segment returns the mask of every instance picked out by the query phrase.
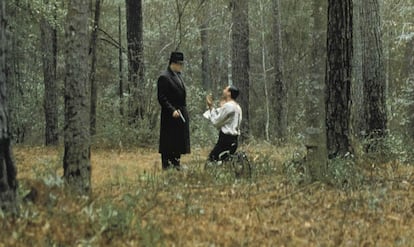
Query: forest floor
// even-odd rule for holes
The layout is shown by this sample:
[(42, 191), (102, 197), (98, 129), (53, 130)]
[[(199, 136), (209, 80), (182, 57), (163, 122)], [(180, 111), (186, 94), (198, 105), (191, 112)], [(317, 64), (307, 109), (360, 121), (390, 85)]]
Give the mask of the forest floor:
[(1, 215), (0, 246), (414, 246), (414, 167), (393, 162), (385, 164), (369, 164), (363, 170), (366, 174), (364, 183), (357, 189), (340, 189), (320, 183), (301, 186), (290, 183), (283, 172), (285, 158), (291, 156), (292, 148), (278, 148), (263, 144), (245, 149), (253, 163), (253, 175), (251, 179), (237, 179), (224, 169), (211, 173), (204, 171), (203, 166), (208, 150), (195, 148), (192, 154), (184, 157), (182, 162), (188, 166), (188, 170), (181, 172), (174, 171), (162, 172), (157, 150), (146, 149), (124, 150), (97, 149), (92, 151), (92, 181), (93, 191), (91, 197), (76, 197), (65, 191), (61, 177), (63, 151), (41, 147), (15, 147), (14, 152), (18, 173), (20, 198), (28, 193), (31, 187), (37, 188), (38, 196), (34, 203), (21, 202), (19, 218), (6, 218)]

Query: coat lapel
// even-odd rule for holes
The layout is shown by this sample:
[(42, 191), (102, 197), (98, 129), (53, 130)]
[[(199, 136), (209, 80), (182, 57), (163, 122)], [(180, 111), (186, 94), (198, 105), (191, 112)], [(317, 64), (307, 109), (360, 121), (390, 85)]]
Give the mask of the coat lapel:
[(178, 74), (171, 71), (170, 70), (172, 80), (173, 80), (177, 87), (185, 91), (185, 88), (184, 83), (181, 76)]
[(178, 80), (180, 85), (185, 92), (186, 88), (185, 90), (185, 84), (183, 79), (181, 75), (182, 74), (176, 73), (176, 77)]

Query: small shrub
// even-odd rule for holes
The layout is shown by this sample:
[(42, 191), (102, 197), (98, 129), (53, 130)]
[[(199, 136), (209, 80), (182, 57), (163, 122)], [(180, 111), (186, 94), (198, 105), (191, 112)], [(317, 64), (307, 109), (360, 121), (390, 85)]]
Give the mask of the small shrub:
[(328, 182), (334, 186), (339, 188), (346, 189), (353, 189), (357, 188), (362, 184), (363, 178), (363, 173), (361, 169), (356, 166), (354, 159), (352, 155), (341, 158), (336, 158), (328, 160), (327, 172), (326, 177)]

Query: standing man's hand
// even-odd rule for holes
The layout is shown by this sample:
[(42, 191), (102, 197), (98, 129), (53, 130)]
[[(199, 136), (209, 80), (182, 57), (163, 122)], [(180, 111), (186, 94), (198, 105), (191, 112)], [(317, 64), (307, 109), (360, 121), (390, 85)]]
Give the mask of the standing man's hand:
[(213, 100), (212, 95), (208, 95), (206, 98), (207, 107), (211, 110), (213, 106)]
[(180, 117), (180, 113), (177, 111), (179, 110), (175, 110), (172, 115), (174, 119), (175, 118), (179, 118)]

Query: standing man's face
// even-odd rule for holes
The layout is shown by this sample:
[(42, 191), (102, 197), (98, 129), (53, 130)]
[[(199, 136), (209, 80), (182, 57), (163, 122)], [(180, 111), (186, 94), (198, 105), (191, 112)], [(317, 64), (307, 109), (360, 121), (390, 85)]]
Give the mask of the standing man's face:
[(173, 71), (178, 73), (182, 72), (183, 68), (183, 64), (179, 63), (171, 63), (171, 64), (170, 66)]

